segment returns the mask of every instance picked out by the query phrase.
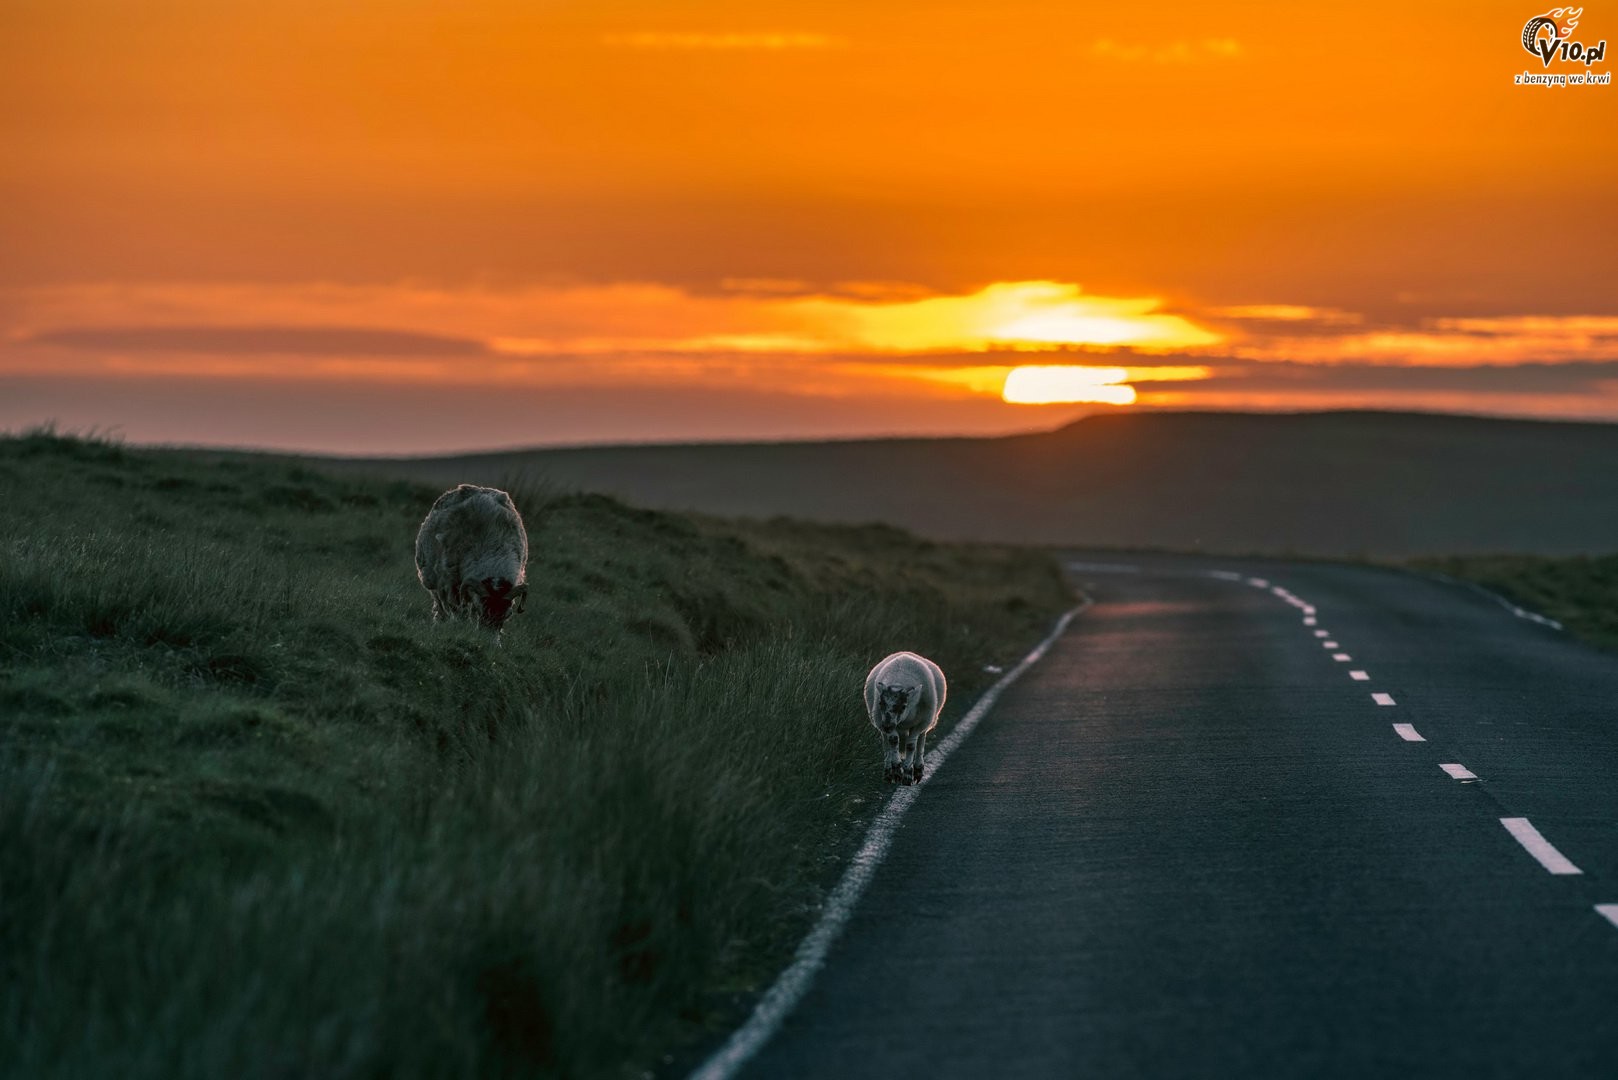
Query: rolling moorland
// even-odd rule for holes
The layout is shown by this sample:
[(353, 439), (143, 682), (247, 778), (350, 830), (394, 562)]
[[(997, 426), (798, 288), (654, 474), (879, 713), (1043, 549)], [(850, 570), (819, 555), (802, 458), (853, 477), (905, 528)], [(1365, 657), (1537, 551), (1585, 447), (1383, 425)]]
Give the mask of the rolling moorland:
[(952, 676), (947, 726), (1003, 666), (1043, 635), (1072, 598), (1053, 560), (1038, 552), (929, 543), (890, 528), (735, 522), (633, 509), (607, 498), (516, 486), (532, 539), (530, 608), (497, 640), (469, 625), (434, 625), (410, 561), (415, 529), (440, 486), (326, 474), (273, 458), (132, 448), (41, 432), (0, 439), (0, 882), (0, 1076), (635, 1076), (672, 1047), (722, 1028), (785, 961), (864, 820), (883, 799), (879, 748), (859, 702), (863, 675), (874, 659), (903, 646), (935, 656)]
[(607, 492), (646, 507), (759, 517), (782, 515), (832, 522), (886, 521), (935, 539), (1327, 557), (1403, 558), (1504, 553), (1566, 557), (1618, 549), (1618, 425), (1487, 419), (1427, 414), (1337, 412), (1304, 414), (1180, 413), (1095, 415), (1053, 432), (998, 438), (897, 439), (843, 442), (540, 449), (453, 457), (321, 462), (326, 465), (442, 482), (532, 472), (566, 488)]

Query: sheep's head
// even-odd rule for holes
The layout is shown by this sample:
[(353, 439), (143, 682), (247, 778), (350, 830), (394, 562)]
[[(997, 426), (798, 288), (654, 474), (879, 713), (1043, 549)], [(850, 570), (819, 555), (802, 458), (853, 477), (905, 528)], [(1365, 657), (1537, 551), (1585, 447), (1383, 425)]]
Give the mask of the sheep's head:
[(498, 632), (510, 616), (523, 611), (528, 590), (527, 583), (515, 584), (503, 578), (486, 578), (474, 584), (471, 591), (477, 616), (481, 624)]
[(877, 703), (878, 719), (883, 727), (893, 727), (900, 724), (913, 713), (915, 701), (919, 698), (920, 686), (910, 686), (880, 685)]

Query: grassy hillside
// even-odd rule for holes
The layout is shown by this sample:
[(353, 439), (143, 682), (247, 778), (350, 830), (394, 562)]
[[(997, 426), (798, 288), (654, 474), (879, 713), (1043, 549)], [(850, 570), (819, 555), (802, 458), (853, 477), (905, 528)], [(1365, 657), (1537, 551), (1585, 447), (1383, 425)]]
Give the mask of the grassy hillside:
[(497, 475), (531, 467), (565, 484), (617, 494), (638, 505), (738, 515), (790, 515), (828, 521), (885, 520), (939, 539), (1343, 557), (1397, 557), (1513, 551), (1553, 556), (1609, 551), (1618, 532), (1618, 425), (1538, 422), (1416, 414), (1342, 412), (1306, 414), (1174, 413), (1097, 415), (1050, 433), (986, 439), (917, 439), (824, 443), (588, 448), (365, 463), (360, 467), (428, 480)]
[(722, 1019), (736, 992), (760, 985), (784, 959), (858, 824), (883, 796), (878, 744), (864, 720), (858, 692), (869, 664), (898, 647), (932, 654), (952, 676), (951, 722), (988, 678), (982, 667), (1018, 657), (1070, 600), (1054, 564), (1029, 552), (926, 544), (891, 529), (731, 523), (629, 509), (603, 497), (516, 490), (532, 536), (530, 610), (510, 623), (503, 645), (472, 627), (433, 624), (410, 560), (415, 529), (438, 488), (322, 474), (274, 460), (158, 452), (40, 434), (0, 440), (0, 1075), (39, 1077), (630, 1075), (670, 1044)]
[(1530, 610), (1558, 620), (1567, 630), (1596, 645), (1618, 650), (1618, 555), (1559, 559), (1512, 555), (1422, 560), (1416, 565), (1477, 583), (1495, 591)]

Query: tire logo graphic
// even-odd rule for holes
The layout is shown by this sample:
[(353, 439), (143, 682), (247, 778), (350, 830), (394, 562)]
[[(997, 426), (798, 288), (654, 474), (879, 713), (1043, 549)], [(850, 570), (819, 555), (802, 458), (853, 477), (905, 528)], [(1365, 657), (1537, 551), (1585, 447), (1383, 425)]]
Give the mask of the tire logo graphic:
[(1522, 45), (1525, 50), (1539, 56), (1541, 51), (1536, 47), (1541, 29), (1550, 28), (1550, 41), (1557, 42), (1566, 40), (1577, 25), (1584, 9), (1571, 7), (1559, 7), (1532, 18), (1525, 24), (1522, 34)]
[(1536, 16), (1528, 21), (1522, 32), (1522, 43), (1525, 50), (1531, 53), (1536, 52), (1534, 44), (1538, 37), (1539, 30), (1546, 26), (1550, 26), (1552, 36), (1556, 37), (1558, 33), (1555, 21), (1547, 16)]

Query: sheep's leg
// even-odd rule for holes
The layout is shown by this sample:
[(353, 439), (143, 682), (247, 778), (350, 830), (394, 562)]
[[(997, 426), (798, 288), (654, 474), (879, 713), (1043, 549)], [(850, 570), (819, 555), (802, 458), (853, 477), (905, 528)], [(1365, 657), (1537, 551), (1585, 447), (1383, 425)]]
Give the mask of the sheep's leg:
[(927, 731), (923, 730), (917, 735), (911, 767), (911, 783), (918, 783), (922, 780), (924, 773), (924, 760), (926, 751)]
[(907, 786), (914, 783), (913, 763), (917, 757), (917, 747), (918, 743), (916, 729), (905, 732), (904, 747), (900, 763), (900, 782)]
[(888, 729), (883, 732), (885, 742), (884, 765), (884, 779), (888, 782), (899, 782), (903, 768), (900, 758), (900, 737), (897, 729)]

